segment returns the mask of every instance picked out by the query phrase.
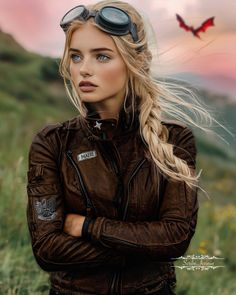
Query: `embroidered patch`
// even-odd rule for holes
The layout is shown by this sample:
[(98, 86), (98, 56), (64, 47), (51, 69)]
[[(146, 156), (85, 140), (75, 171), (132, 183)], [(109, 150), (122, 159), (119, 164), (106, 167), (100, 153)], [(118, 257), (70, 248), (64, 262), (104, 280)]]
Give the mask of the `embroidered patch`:
[(55, 198), (51, 197), (53, 198), (47, 199), (49, 200), (44, 199), (41, 201), (36, 201), (35, 204), (35, 208), (37, 212), (38, 218), (38, 219), (43, 220), (53, 220), (56, 216), (57, 215), (56, 210), (56, 202)]
[(77, 160), (80, 161), (87, 160), (93, 158), (97, 156), (97, 154), (95, 150), (91, 151), (88, 151), (77, 155)]

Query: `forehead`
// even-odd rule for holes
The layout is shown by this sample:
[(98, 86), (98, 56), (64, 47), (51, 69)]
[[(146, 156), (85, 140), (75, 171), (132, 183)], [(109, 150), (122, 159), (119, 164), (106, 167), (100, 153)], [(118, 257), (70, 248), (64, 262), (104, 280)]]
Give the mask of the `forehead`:
[(87, 22), (73, 32), (70, 44), (70, 47), (75, 48), (84, 49), (98, 47), (107, 47), (115, 51), (117, 51), (116, 46), (113, 40), (110, 36), (110, 35), (102, 31), (89, 22)]

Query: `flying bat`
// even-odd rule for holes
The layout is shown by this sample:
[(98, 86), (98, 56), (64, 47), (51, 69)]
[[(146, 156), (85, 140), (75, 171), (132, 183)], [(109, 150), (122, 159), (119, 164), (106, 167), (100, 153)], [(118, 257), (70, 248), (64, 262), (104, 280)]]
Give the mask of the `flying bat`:
[(195, 29), (191, 26), (186, 25), (183, 19), (180, 15), (176, 14), (177, 19), (180, 27), (187, 31), (191, 31), (194, 36), (198, 38), (200, 38), (199, 33), (204, 32), (209, 28), (207, 27), (214, 26), (214, 17), (212, 17), (203, 22), (199, 27)]

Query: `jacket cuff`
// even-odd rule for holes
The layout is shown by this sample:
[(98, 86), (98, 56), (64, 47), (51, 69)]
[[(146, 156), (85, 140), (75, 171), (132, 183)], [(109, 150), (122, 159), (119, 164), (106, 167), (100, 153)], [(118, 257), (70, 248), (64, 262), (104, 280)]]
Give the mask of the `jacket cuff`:
[(90, 237), (91, 232), (91, 228), (94, 222), (95, 222), (95, 218), (90, 216), (86, 216), (84, 220), (84, 223), (83, 223), (81, 236), (84, 238), (85, 238), (89, 239)]

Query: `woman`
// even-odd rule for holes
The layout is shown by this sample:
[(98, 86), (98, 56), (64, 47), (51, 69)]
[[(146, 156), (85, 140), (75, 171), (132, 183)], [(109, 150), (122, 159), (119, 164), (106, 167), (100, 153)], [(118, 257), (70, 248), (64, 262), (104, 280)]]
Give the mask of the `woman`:
[[(190, 107), (200, 114), (209, 115), (200, 107), (186, 102), (169, 90), (164, 84), (154, 79), (151, 73), (152, 54), (150, 50), (143, 18), (130, 4), (118, 1), (103, 1), (87, 7), (81, 6), (74, 8), (63, 17), (61, 25), (66, 35), (65, 48), (60, 68), (70, 99), (81, 114), (65, 122), (46, 126), (34, 137), (29, 153), (28, 190), (28, 201), (27, 214), (34, 255), (40, 267), (50, 273), (51, 289), (50, 294), (174, 294), (176, 279), (173, 261), (185, 253), (195, 232), (198, 208), (197, 192), (199, 175), (196, 177), (196, 147), (193, 132), (183, 121), (164, 119), (164, 113), (174, 114), (176, 119), (183, 113), (176, 105)], [(183, 117), (192, 123), (191, 119), (186, 113)]]

